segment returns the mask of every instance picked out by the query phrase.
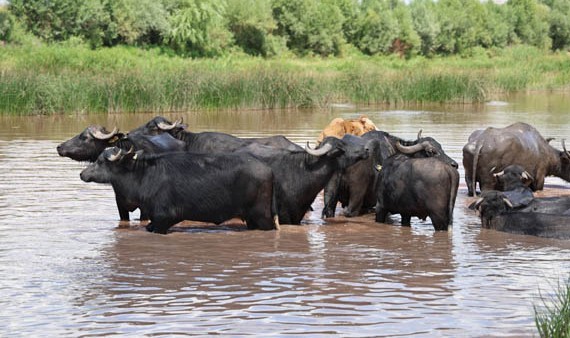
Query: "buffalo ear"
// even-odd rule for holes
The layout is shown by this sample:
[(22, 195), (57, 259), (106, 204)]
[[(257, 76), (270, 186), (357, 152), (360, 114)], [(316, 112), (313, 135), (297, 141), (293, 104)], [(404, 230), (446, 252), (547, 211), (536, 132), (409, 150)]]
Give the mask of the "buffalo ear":
[(127, 153), (125, 155), (123, 159), (125, 161), (135, 161), (143, 154), (143, 150), (139, 150), (137, 151), (130, 151)]

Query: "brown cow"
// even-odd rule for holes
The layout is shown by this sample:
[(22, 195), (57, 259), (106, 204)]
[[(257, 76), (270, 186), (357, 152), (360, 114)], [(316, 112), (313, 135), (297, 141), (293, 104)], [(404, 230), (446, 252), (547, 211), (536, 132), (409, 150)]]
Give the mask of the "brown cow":
[(341, 138), (346, 134), (350, 134), (360, 136), (367, 132), (374, 130), (378, 130), (374, 123), (365, 115), (361, 115), (358, 119), (348, 119), (336, 118), (331, 121), (324, 129), (321, 133), (317, 140), (317, 144), (320, 144), (325, 137), (332, 136), (339, 138)]

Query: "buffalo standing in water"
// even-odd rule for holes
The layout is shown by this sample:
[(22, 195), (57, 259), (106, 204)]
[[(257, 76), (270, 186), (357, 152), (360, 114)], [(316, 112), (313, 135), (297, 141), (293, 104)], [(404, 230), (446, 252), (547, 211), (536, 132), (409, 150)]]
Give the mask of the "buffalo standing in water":
[(432, 157), (424, 158), (415, 158), (399, 153), (392, 154), (392, 149), (385, 147), (388, 145), (380, 145), (381, 163), (377, 167), (380, 171), (378, 178), (376, 216), (376, 222), (385, 222), (388, 214), (401, 214), (401, 224), (409, 226), (413, 215), (422, 219), (430, 218), (435, 230), (448, 230), (453, 221), (453, 214), (459, 183), (459, 174), (457, 168), (437, 158)]
[[(101, 153), (108, 147), (117, 147), (124, 150), (142, 150), (148, 153), (157, 153), (171, 151), (181, 151), (185, 149), (186, 144), (168, 134), (155, 135), (151, 136), (143, 135), (127, 135), (120, 133), (116, 127), (110, 133), (102, 126), (94, 125), (88, 127), (79, 134), (57, 146), (58, 155), (70, 158), (76, 161), (84, 161), (95, 162)], [(116, 191), (115, 192), (116, 202), (121, 221), (130, 221), (129, 212), (133, 211), (139, 207), (138, 202), (130, 200)], [(142, 209), (140, 219), (145, 220), (149, 218)]]
[(166, 133), (185, 143), (187, 151), (207, 153), (214, 153), (231, 152), (237, 150), (250, 144), (258, 144), (295, 151), (304, 149), (281, 135), (277, 135), (263, 138), (240, 138), (226, 133), (206, 131), (197, 133), (186, 130), (186, 125), (180, 120), (172, 122), (161, 116), (156, 116), (145, 124), (129, 132), (129, 135), (137, 135), (154, 136)]
[(465, 171), (465, 179), (468, 189), (469, 196), (473, 196), (476, 191), (476, 185), (478, 181), (481, 191), (496, 190), (496, 182), (493, 176), (493, 172), (499, 172), (509, 165), (516, 164), (525, 168), (535, 180), (530, 186), (533, 191), (542, 190), (544, 186), (545, 177), (551, 175), (570, 181), (570, 154), (566, 149), (562, 140), (563, 151), (557, 150), (548, 143), (535, 128), (525, 123), (518, 122), (503, 128), (496, 128), (490, 127), (484, 130), (476, 130), (470, 136), (468, 142), (463, 149), (463, 163)]
[[(360, 161), (348, 168), (343, 172), (334, 176), (324, 189), (324, 207), (322, 213), (322, 217), (334, 217), (337, 201), (345, 208), (345, 217), (357, 216), (374, 207), (377, 200), (377, 174), (373, 164), (378, 155), (374, 149), (369, 159)], [(458, 167), (457, 163), (445, 153), (440, 143), (431, 137), (422, 137), (420, 129), (416, 140), (407, 141), (383, 131), (369, 131), (361, 137), (350, 135), (345, 135), (344, 140), (348, 142), (365, 143), (375, 140), (373, 144), (385, 147), (392, 153), (398, 152), (413, 157), (431, 157), (436, 158), (456, 168)]]
[(106, 149), (97, 160), (81, 172), (80, 177), (84, 182), (110, 183), (116, 193), (138, 203), (148, 214), (151, 222), (147, 225), (147, 230), (157, 233), (166, 234), (169, 228), (185, 219), (219, 224), (235, 217), (242, 217), (250, 229), (272, 230), (278, 226), (273, 197), (273, 173), (268, 166), (246, 154), (202, 154), (183, 152), (172, 152), (160, 154), (141, 155), (137, 152), (126, 152), (117, 147)]

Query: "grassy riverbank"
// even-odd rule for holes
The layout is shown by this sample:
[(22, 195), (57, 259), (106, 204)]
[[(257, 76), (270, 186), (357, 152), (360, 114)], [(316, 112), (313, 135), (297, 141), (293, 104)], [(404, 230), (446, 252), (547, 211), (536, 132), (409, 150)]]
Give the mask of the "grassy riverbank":
[(359, 56), (340, 58), (273, 59), (269, 60), (243, 56), (230, 58), (194, 60), (165, 55), (157, 51), (123, 47), (93, 50), (80, 46), (61, 45), (9, 46), (0, 47), (0, 114), (38, 114), (154, 111), (158, 112), (209, 109), (235, 109), (325, 107), (333, 103), (349, 102), (362, 105), (388, 103), (426, 102), (475, 103), (491, 99), (505, 92), (532, 90), (567, 89), (570, 84), (570, 57), (566, 54), (551, 54), (528, 47), (520, 47), (490, 52), (467, 58), (455, 57), (427, 59), (418, 57), (406, 60), (395, 57), (369, 57)]

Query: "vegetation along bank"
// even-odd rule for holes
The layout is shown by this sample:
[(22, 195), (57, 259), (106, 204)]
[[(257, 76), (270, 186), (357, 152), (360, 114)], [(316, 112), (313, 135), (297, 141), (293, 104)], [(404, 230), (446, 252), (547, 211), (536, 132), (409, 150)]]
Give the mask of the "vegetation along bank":
[(473, 0), (416, 0), (409, 2), (394, 0), (355, 1), (351, 0), (149, 0), (141, 1), (11, 0), (0, 13), (0, 114), (40, 114), (153, 111), (158, 112), (203, 109), (227, 109), (325, 107), (333, 103), (374, 104), (416, 102), (476, 103), (491, 99), (506, 92), (530, 90), (566, 90), (570, 81), (570, 4), (564, 0), (510, 0), (503, 4)]

